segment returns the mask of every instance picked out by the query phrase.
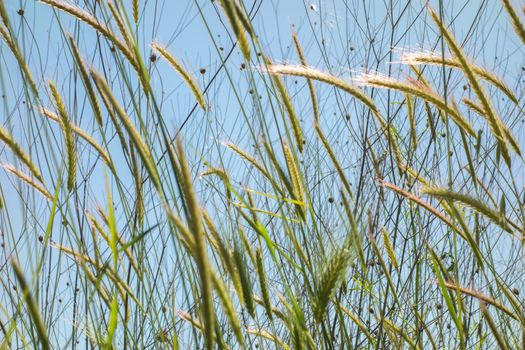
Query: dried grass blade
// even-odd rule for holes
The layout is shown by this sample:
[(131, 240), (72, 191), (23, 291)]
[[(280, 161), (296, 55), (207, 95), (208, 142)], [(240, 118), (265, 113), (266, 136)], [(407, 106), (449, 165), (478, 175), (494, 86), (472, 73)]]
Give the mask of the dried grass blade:
[(356, 87), (351, 85), (345, 81), (332, 75), (310, 68), (300, 66), (278, 65), (271, 65), (266, 68), (269, 74), (298, 76), (327, 83), (346, 92), (355, 97), (372, 110), (376, 115), (380, 114), (372, 99), (369, 97)]
[[(96, 142), (90, 135), (75, 124), (70, 123), (71, 130), (76, 134), (83, 139), (93, 147), (101, 157), (104, 162), (109, 166), (112, 171), (115, 171), (113, 163), (107, 152), (103, 149), (101, 145)], [(39, 109), (43, 115), (55, 121), (60, 123), (60, 117), (53, 112), (44, 108)]]
[(111, 1), (107, 1), (107, 5), (116, 23), (120, 33), (126, 44), (129, 51), (133, 53), (133, 41), (132, 36), (127, 27), (120, 13), (113, 3)]
[(397, 326), (390, 320), (386, 318), (382, 318), (378, 320), (389, 330), (398, 335), (407, 342), (410, 346), (409, 348), (418, 350), (421, 349), (420, 345), (416, 344), (416, 342), (410, 337), (408, 335), (403, 329)]
[(4, 165), (0, 165), (2, 167), (16, 176), (21, 180), (29, 185), (41, 193), (44, 197), (50, 201), (54, 200), (53, 199), (52, 195), (39, 183), (37, 182), (31, 177), (24, 173), (20, 170), (9, 164), (2, 164)]
[(463, 51), (452, 34), (447, 28), (433, 9), (428, 7), (430, 15), (441, 31), (450, 49), (461, 65), (463, 71), (468, 81), (479, 100), (487, 117), (493, 134), (497, 140), (501, 150), (502, 155), (508, 166), (510, 166), (510, 156), (505, 139), (509, 140), (502, 132), (502, 127), (503, 123), (496, 113), (487, 95), (478, 81), (472, 69), (472, 65), (463, 52)]
[(258, 163), (256, 159), (248, 154), (232, 143), (227, 143), (224, 145), (232, 150), (240, 156), (247, 161), (263, 174), (266, 178), (271, 179), (270, 175), (262, 165)]
[(277, 184), (274, 179), (261, 163), (259, 163), (255, 158), (244, 151), (234, 144), (232, 143), (225, 143), (224, 145), (236, 153), (242, 158), (249, 163), (254, 167), (277, 188), (277, 190), (282, 196), (284, 193), (283, 189), (279, 186)]
[[(308, 78), (307, 77), (307, 81), (310, 93), (315, 123), (318, 123), (319, 118), (318, 103), (316, 94), (312, 79)], [(306, 68), (308, 66), (304, 52), (300, 44), (297, 34), (293, 30), (292, 36), (295, 46), (301, 62), (302, 66)]]
[(235, 7), (235, 12), (238, 17), (239, 20), (242, 24), (251, 37), (255, 37), (255, 33), (252, 26), (251, 21), (244, 9), (243, 5), (241, 4), (237, 1), (232, 1)]
[(40, 2), (44, 3), (64, 12), (68, 13), (77, 19), (89, 25), (98, 31), (105, 36), (109, 38), (113, 36), (111, 30), (101, 23), (93, 16), (87, 12), (81, 9), (76, 6), (61, 0), (40, 0)]
[(29, 85), (34, 95), (38, 97), (39, 95), (37, 87), (30, 70), (22, 54), (16, 41), (12, 38), (7, 29), (0, 25), (0, 35), (4, 40), (16, 59), (20, 68), (24, 74), (29, 83)]
[[(279, 162), (277, 158), (273, 148), (268, 142), (265, 138), (262, 138), (261, 142), (264, 148), (273, 167), (279, 176), (280, 180), (284, 183), (284, 187), (288, 190), (288, 193), (293, 193), (292, 185), (289, 180)], [(285, 192), (279, 191), (283, 194)]]
[[(137, 261), (134, 257), (132, 252), (130, 248), (126, 247), (127, 243), (123, 238), (122, 235), (117, 233), (116, 238), (117, 242), (124, 248), (121, 248), (124, 252), (128, 258), (131, 264), (136, 273), (140, 276), (140, 270)], [(109, 245), (110, 243), (110, 238), (103, 229), (99, 222), (98, 222), (93, 215), (89, 215), (88, 218), (91, 224), (96, 231), (101, 235), (105, 242)]]
[(356, 324), (358, 328), (366, 337), (369, 341), (373, 342), (376, 338), (369, 332), (369, 327), (364, 324), (360, 319), (358, 315), (355, 314), (349, 310), (340, 303), (337, 304), (340, 310), (345, 314), (350, 317), (351, 320)]
[(421, 189), (422, 194), (423, 193), (442, 200), (446, 200), (459, 203), (476, 211), (483, 215), (508, 232), (512, 234), (513, 230), (510, 224), (510, 220), (505, 217), (497, 210), (489, 207), (480, 200), (463, 193), (454, 192), (444, 188), (439, 188), (426, 186)]
[(21, 287), (23, 295), (28, 307), (30, 315), (35, 325), (39, 340), (43, 350), (47, 350), (51, 349), (49, 342), (47, 331), (45, 324), (42, 319), (39, 312), (37, 302), (31, 297), (30, 292), (29, 286), (24, 276), (22, 269), (18, 263), (18, 262), (11, 258), (11, 264), (16, 277)]
[(240, 48), (246, 60), (250, 62), (250, 49), (248, 40), (244, 31), (242, 27), (243, 23), (239, 16), (238, 11), (235, 4), (235, 0), (219, 0), (222, 9), (228, 20), (233, 30), (238, 42)]
[(429, 87), (415, 80), (410, 80), (408, 84), (389, 77), (383, 76), (376, 74), (363, 74), (356, 80), (365, 85), (380, 88), (385, 88), (399, 91), (408, 94), (413, 95), (433, 104), (439, 109), (449, 114), (456, 124), (469, 134), (475, 137), (475, 132), (469, 121), (463, 118), (459, 112), (443, 99), (434, 91)]
[(511, 19), (511, 22), (516, 33), (518, 35), (524, 45), (525, 43), (525, 27), (519, 17), (516, 11), (509, 0), (501, 0), (502, 3), (506, 11)]
[(140, 170), (139, 168), (137, 159), (132, 147), (130, 147), (131, 155), (131, 159), (132, 171), (135, 187), (135, 199), (136, 197), (135, 203), (136, 219), (138, 227), (142, 226), (143, 221), (145, 212), (144, 203), (144, 198), (143, 183)]
[(489, 312), (486, 306), (485, 306), (482, 301), (480, 304), (480, 308), (484, 317), (492, 332), (500, 349), (504, 350), (508, 350), (509, 348), (507, 346), (505, 339), (502, 334), (501, 334), (498, 326), (494, 321)]
[(178, 164), (180, 171), (180, 177), (179, 179), (188, 211), (188, 224), (193, 236), (195, 244), (195, 259), (198, 267), (202, 299), (202, 310), (205, 340), (207, 349), (212, 350), (215, 336), (213, 331), (215, 323), (215, 316), (214, 305), (211, 291), (212, 289), (212, 275), (211, 266), (208, 259), (206, 243), (202, 220), (201, 211), (199, 207), (194, 193), (191, 175), (181, 140), (177, 138), (176, 147), (176, 152), (178, 159)]
[(113, 31), (104, 24), (100, 23), (99, 20), (87, 12), (73, 5), (60, 0), (40, 0), (40, 1), (57, 9), (67, 13), (77, 19), (87, 24), (97, 31), (113, 43), (115, 47), (119, 49), (138, 73), (140, 74), (140, 68), (133, 53), (126, 44), (120, 40), (114, 35)]
[(182, 221), (171, 209), (166, 207), (166, 213), (170, 224), (172, 229), (178, 231), (179, 237), (189, 254), (193, 257), (195, 257), (195, 241), (192, 235), (189, 230)]
[(396, 270), (399, 270), (399, 266), (398, 262), (396, 258), (395, 251), (394, 247), (390, 239), (388, 231), (384, 228), (380, 231), (382, 232), (383, 241), (387, 255), (389, 259), (391, 264), (395, 267)]
[(211, 218), (207, 212), (202, 208), (202, 213), (205, 224), (211, 236), (211, 238), (208, 234), (208, 238), (218, 252), (223, 264), (230, 275), (231, 279), (232, 279), (234, 288), (241, 303), (244, 303), (244, 298), (238, 270), (235, 264), (230, 250), (226, 244), (225, 245), (225, 240), (220, 237), (219, 233), (213, 223)]
[(396, 192), (397, 193), (410, 200), (422, 207), (434, 215), (446, 224), (461, 236), (462, 238), (467, 239), (462, 231), (456, 226), (453, 223), (450, 219), (445, 216), (435, 208), (428, 203), (423, 200), (419, 197), (409, 192), (403, 190), (397, 186), (391, 183), (384, 181), (380, 181), (380, 185)]
[(3, 0), (0, 0), (0, 17), (2, 20), (6, 28), (9, 28), (10, 26), (9, 15), (8, 17), (7, 11), (5, 7), (4, 2)]
[(212, 273), (212, 281), (216, 291), (223, 306), (226, 315), (233, 329), (234, 335), (242, 348), (244, 344), (243, 336), (241, 330), (240, 323), (230, 298), (223, 283), (218, 276)]
[(206, 105), (205, 101), (204, 96), (197, 84), (193, 78), (187, 70), (179, 63), (177, 59), (173, 56), (163, 47), (159, 43), (154, 43), (150, 46), (155, 50), (168, 62), (183, 79), (190, 89), (196, 98), (198, 103), (204, 111), (206, 109)]
[(133, 0), (132, 7), (133, 18), (136, 25), (137, 23), (138, 25), (139, 15), (139, 0)]
[[(443, 58), (441, 54), (437, 53), (413, 52), (415, 53), (404, 53), (401, 58), (401, 63), (411, 65), (419, 65), (423, 64), (428, 65), (444, 65), (448, 67), (461, 69), (461, 63), (456, 59), (448, 57)], [(481, 78), (492, 84), (503, 92), (510, 100), (516, 104), (520, 104), (511, 88), (508, 87), (502, 79), (486, 69), (480, 66), (472, 64), (471, 67), (474, 73), (478, 75)]]
[[(487, 115), (481, 106), (471, 99), (465, 97), (461, 100), (467, 107), (482, 117), (486, 119), (490, 122)], [(512, 133), (506, 125), (502, 124), (501, 123), (501, 127), (505, 136), (510, 144), (517, 153), (520, 154), (520, 147), (517, 142)]]
[(338, 159), (328, 141), (326, 137), (317, 122), (315, 125), (315, 129), (322, 143), (334, 165), (344, 187), (347, 192), (352, 199), (353, 197), (353, 192), (351, 189), (350, 184)]
[(290, 350), (290, 347), (280, 338), (274, 335), (273, 335), (266, 330), (261, 328), (259, 329), (254, 329), (250, 328), (246, 330), (248, 334), (251, 334), (271, 341), (283, 348), (285, 350)]
[(516, 315), (509, 309), (491, 297), (490, 297), (472, 289), (467, 288), (459, 286), (452, 282), (444, 281), (444, 284), (447, 289), (454, 290), (458, 290), (462, 293), (476, 298), (480, 301), (491, 305), (505, 313), (514, 319), (519, 320), (518, 316)]
[(57, 108), (60, 118), (60, 124), (63, 131), (66, 145), (66, 150), (68, 170), (67, 183), (67, 188), (70, 193), (75, 186), (76, 176), (76, 163), (77, 159), (76, 150), (73, 134), (69, 117), (64, 103), (54, 83), (50, 81), (49, 86)]
[(11, 134), (8, 130), (0, 126), (0, 140), (4, 142), (19, 159), (26, 165), (28, 169), (33, 175), (37, 179), (42, 183), (44, 182), (41, 174), (38, 168), (33, 162), (30, 157), (23, 149), (14, 139)]
[[(255, 309), (253, 297), (253, 291), (252, 280), (248, 269), (248, 265), (244, 256), (243, 252), (239, 246), (235, 245), (233, 251), (233, 255), (236, 266), (239, 273), (240, 280), (243, 293), (244, 301), (244, 305), (249, 314), (253, 317), (255, 316)], [(244, 240), (244, 234), (240, 231), (241, 236), (241, 240)], [(251, 254), (249, 250), (249, 257), (252, 258)], [(254, 256), (252, 260), (255, 260)]]
[(303, 185), (301, 176), (297, 162), (295, 157), (286, 143), (283, 143), (283, 149), (290, 176), (292, 188), (292, 194), (293, 198), (301, 204), (296, 204), (295, 206), (304, 221), (306, 213), (304, 209), (306, 204), (305, 203), (305, 197)]
[[(127, 131), (145, 166), (158, 192), (161, 192), (161, 185), (159, 175), (152, 155), (149, 148), (144, 141), (140, 134), (127, 114), (118, 102), (112, 93), (110, 88), (104, 78), (94, 71), (92, 69), (91, 74), (100, 93), (115, 111), (121, 122)], [(115, 123), (116, 128), (120, 127)]]
[(92, 106), (95, 118), (100, 128), (104, 127), (103, 126), (102, 111), (98, 100), (96, 96), (87, 71), (84, 65), (84, 63), (81, 57), (80, 52), (72, 35), (68, 33), (68, 36), (73, 53), (77, 68), (78, 68), (89, 99)]
[(294, 107), (287, 91), (282, 81), (279, 76), (274, 76), (273, 80), (278, 91), (290, 122), (294, 137), (297, 149), (301, 152), (303, 151), (303, 144), (304, 142), (303, 135), (297, 115)]
[(69, 255), (73, 257), (77, 261), (84, 261), (88, 263), (94, 267), (98, 272), (104, 273), (109, 279), (118, 288), (120, 295), (124, 299), (128, 294), (141, 310), (144, 310), (139, 300), (135, 295), (132, 290), (129, 286), (118, 274), (118, 273), (107, 264), (97, 261), (86, 255), (76, 251), (68, 247), (58, 244), (53, 244), (52, 246)]

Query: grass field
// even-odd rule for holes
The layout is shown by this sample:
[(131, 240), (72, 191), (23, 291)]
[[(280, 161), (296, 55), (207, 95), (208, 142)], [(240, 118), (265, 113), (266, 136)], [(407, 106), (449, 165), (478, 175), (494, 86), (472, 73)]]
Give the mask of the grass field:
[(525, 349), (525, 264), (522, 251), (525, 237), (525, 114), (523, 109), (525, 78), (525, 3), (511, 0), (391, 1), (324, 0), (319, 2), (254, 0), (193, 0), (185, 1), (139, 0), (0, 0), (0, 349), (427, 349)]

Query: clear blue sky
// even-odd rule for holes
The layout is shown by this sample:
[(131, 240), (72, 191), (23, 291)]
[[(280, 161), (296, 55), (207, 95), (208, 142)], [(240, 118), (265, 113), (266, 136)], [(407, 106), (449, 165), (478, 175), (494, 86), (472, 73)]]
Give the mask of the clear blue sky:
[[(256, 2), (255, 28), (266, 54), (277, 62), (298, 63), (291, 39), (292, 25), (298, 33), (311, 65), (349, 78), (363, 70), (377, 70), (387, 72), (391, 67), (394, 75), (407, 74), (397, 65), (390, 66), (390, 45), (397, 49), (432, 49), (437, 42), (436, 28), (423, 10), (425, 1), (419, 0), (410, 1), (406, 8), (396, 3), (393, 19), (388, 14), (392, 1), (382, 0), (317, 1), (287, 0), (264, 0)], [(92, 117), (84, 112), (84, 92), (73, 90), (71, 57), (63, 36), (66, 31), (77, 35), (79, 46), (84, 56), (96, 69), (115, 73), (115, 66), (111, 64), (101, 65), (102, 58), (95, 54), (98, 43), (94, 30), (62, 13), (52, 11), (50, 7), (33, 0), (5, 0), (14, 31), (26, 56), (37, 82), (44, 83), (49, 79), (56, 81), (76, 123), (89, 132), (96, 131)], [(233, 44), (227, 20), (210, 0), (138, 0), (144, 8), (138, 30), (138, 39), (146, 59), (150, 52), (147, 47), (154, 40), (166, 45), (198, 79), (201, 86), (205, 86), (222, 63), (219, 54), (224, 57)], [(498, 0), (445, 0), (445, 17), (458, 39), (464, 43), (466, 52), (480, 64), (494, 70), (511, 83), (519, 81), (525, 61), (518, 49), (519, 42), (508, 23)], [(226, 74), (222, 71), (207, 96), (211, 101), (210, 113), (196, 112), (184, 132), (185, 138), (197, 148), (208, 138), (216, 137), (221, 141), (233, 140), (242, 145), (246, 126), (239, 117), (239, 106), (231, 92)], [(34, 114), (28, 112), (29, 104), (24, 105), (23, 85), (16, 62), (2, 41), (0, 45), (0, 73), (3, 84), (0, 88), (6, 98), (0, 101), (0, 124), (12, 128), (17, 139), (26, 147), (39, 140), (28, 140), (24, 132), (29, 127), (35, 127)], [(175, 130), (193, 107), (194, 99), (178, 76), (161, 61), (152, 66), (153, 83), (167, 123)], [(12, 176), (0, 170), (0, 185), (10, 211), (11, 223), (0, 222), (0, 230), (11, 224), (14, 232), (20, 232), (20, 256), (25, 254), (31, 260), (33, 243), (25, 244), (26, 236), (34, 237), (34, 228), (43, 227), (46, 223), (17, 215), (21, 202)], [(247, 92), (250, 88), (244, 73), (240, 68), (245, 61), (236, 49), (227, 64), (234, 85)], [(330, 124), (338, 103), (328, 89), (319, 90), (324, 123)], [(200, 134), (204, 118), (216, 118), (223, 127), (220, 135)], [(92, 199), (104, 203), (103, 172), (99, 166), (90, 184), (94, 188), (100, 188)], [(309, 106), (300, 99), (301, 89), (293, 86), (289, 79), (290, 92), (299, 94), (297, 108), (310, 121)], [(10, 152), (0, 148), (0, 162), (12, 162), (13, 158)], [(198, 151), (212, 161), (215, 153), (203, 147)], [(471, 23), (480, 15), (482, 25), (477, 25), (475, 31), (471, 31)], [(209, 33), (199, 12), (200, 7), (211, 29)], [(516, 135), (524, 135), (524, 129), (522, 125), (515, 128)], [(36, 211), (45, 212), (48, 208), (46, 202)], [(245, 1), (246, 8), (250, 10), (254, 1)], [(390, 37), (392, 25), (396, 26), (395, 37)], [(122, 0), (130, 14), (130, 1)], [(45, 174), (47, 180), (52, 185), (56, 180)], [(24, 16), (17, 15), (18, 9), (24, 9)], [(374, 40), (374, 49), (370, 49), (369, 40)], [(53, 130), (59, 140), (59, 127)], [(81, 171), (88, 171), (87, 166), (80, 165)], [(202, 75), (198, 72), (202, 67), (207, 71)], [(396, 61), (399, 57), (394, 53), (391, 60)], [(437, 0), (432, 3), (437, 9)]]

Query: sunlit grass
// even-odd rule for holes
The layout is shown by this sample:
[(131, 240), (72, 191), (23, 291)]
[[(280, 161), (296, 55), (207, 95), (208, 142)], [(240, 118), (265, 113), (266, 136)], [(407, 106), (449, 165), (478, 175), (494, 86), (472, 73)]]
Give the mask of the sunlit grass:
[[(209, 52), (216, 65), (203, 68), (172, 47), (174, 41), (148, 37), (162, 21), (174, 21), (152, 0), (78, 2), (42, 0), (33, 9), (50, 14), (65, 65), (52, 70), (29, 54), (31, 45), (46, 46), (29, 33), (41, 29), (6, 2), (0, 0), (1, 71), (2, 100), (0, 205), (0, 348), (127, 348), (286, 349), (521, 348), (525, 341), (524, 282), (522, 251), (525, 232), (521, 72), (513, 64), (498, 74), (472, 55), (450, 22), (462, 12), (442, 1), (403, 9), (402, 5), (370, 7), (354, 1), (328, 2), (344, 6), (348, 23), (371, 26), (383, 15), (381, 38), (347, 33), (325, 13), (327, 5), (304, 3), (305, 24), (277, 34), (289, 46), (279, 54), (269, 42), (258, 4), (239, 1), (189, 2), (181, 22), (191, 17), (209, 36)], [(494, 21), (514, 31), (515, 51), (523, 52), (523, 14), (507, 0), (495, 7), (503, 14)], [(394, 37), (413, 34), (436, 44), (429, 52), (407, 39), (414, 49), (395, 58)], [(479, 36), (479, 52), (488, 55), (481, 29), (491, 14), (481, 5), (472, 26), (472, 36)], [(410, 17), (415, 27), (399, 28), (395, 19)], [(325, 34), (325, 25), (338, 30), (339, 39)], [(213, 31), (228, 32), (228, 49), (222, 38)], [(175, 106), (187, 114), (173, 116)], [(350, 63), (360, 70), (343, 68)]]

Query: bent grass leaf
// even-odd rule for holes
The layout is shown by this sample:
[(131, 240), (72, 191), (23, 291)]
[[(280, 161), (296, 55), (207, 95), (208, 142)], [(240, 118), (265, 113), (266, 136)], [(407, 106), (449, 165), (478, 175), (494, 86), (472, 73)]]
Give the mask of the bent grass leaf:
[(150, 46), (161, 55), (175, 70), (182, 78), (188, 86), (195, 97), (198, 103), (203, 110), (206, 110), (206, 104), (204, 96), (194, 79), (190, 74), (175, 57), (168, 52), (166, 48), (157, 43), (154, 43)]

